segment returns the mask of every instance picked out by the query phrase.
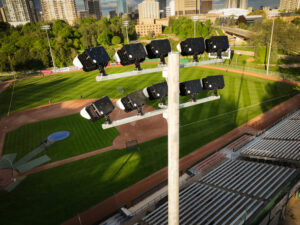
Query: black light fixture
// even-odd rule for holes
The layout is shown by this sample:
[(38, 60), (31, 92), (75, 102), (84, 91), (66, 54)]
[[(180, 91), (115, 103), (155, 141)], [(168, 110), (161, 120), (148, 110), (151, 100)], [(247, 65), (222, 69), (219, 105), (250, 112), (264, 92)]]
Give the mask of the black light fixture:
[(180, 94), (181, 96), (185, 96), (190, 95), (192, 99), (192, 101), (196, 102), (196, 95), (202, 91), (203, 87), (200, 79), (197, 79), (193, 80), (187, 81), (180, 83)]
[(100, 73), (100, 75), (107, 75), (104, 68), (107, 66), (110, 59), (107, 52), (106, 52), (105, 48), (100, 46), (100, 47), (86, 49), (82, 54), (80, 54), (74, 59), (73, 64), (78, 67), (83, 69), (86, 72), (92, 71), (98, 69), (99, 69)]
[(203, 54), (205, 50), (205, 43), (203, 38), (201, 37), (197, 37), (199, 38), (189, 38), (184, 41), (181, 42), (177, 47), (182, 56), (193, 56), (193, 60), (194, 62), (198, 62), (198, 55)]
[(163, 82), (161, 83), (155, 84), (151, 86), (144, 89), (143, 92), (145, 96), (152, 100), (160, 99), (162, 104), (165, 105), (165, 97), (169, 96), (168, 95), (168, 87), (167, 82)]
[(205, 78), (202, 79), (203, 89), (206, 90), (214, 90), (214, 94), (217, 95), (217, 90), (219, 89), (223, 89), (225, 86), (224, 78), (223, 75), (217, 75), (215, 76), (209, 76)]
[(217, 57), (220, 58), (221, 58), (221, 53), (225, 51), (229, 48), (229, 44), (228, 37), (226, 36), (213, 36), (209, 39), (206, 39), (205, 42), (206, 47), (206, 51), (209, 53), (217, 52)]
[(139, 70), (138, 71), (142, 70), (140, 63), (144, 61), (147, 55), (145, 49), (141, 43), (133, 43), (135, 44), (130, 44), (124, 45), (121, 49), (117, 51), (114, 57), (114, 59), (118, 62), (120, 62), (124, 67), (124, 65), (128, 65), (135, 64), (136, 68), (135, 70)]
[(160, 58), (161, 64), (166, 64), (165, 61), (165, 57), (167, 57), (169, 52), (171, 52), (171, 47), (170, 43), (168, 39), (164, 39), (160, 40), (152, 40), (148, 45), (147, 43), (146, 48), (148, 56), (149, 59)]
[(105, 118), (106, 122), (110, 124), (111, 124), (111, 121), (109, 115), (114, 109), (115, 108), (113, 104), (109, 98), (106, 96), (88, 105), (80, 111), (81, 116), (94, 122), (102, 118)]
[(143, 115), (142, 107), (145, 105), (147, 100), (145, 95), (144, 95), (142, 90), (138, 90), (138, 91), (133, 92), (122, 98), (118, 100), (116, 104), (118, 107), (126, 112), (130, 112), (134, 110), (137, 110), (139, 115)]

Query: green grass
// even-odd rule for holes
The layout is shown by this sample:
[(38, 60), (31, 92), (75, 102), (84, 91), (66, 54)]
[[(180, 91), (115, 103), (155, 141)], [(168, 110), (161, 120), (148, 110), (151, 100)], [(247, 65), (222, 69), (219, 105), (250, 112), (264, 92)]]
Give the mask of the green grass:
[(58, 131), (66, 130), (70, 131), (70, 136), (66, 139), (55, 143), (48, 148), (47, 151), (42, 152), (42, 154), (46, 154), (54, 161), (85, 153), (90, 151), (99, 149), (104, 147), (111, 146), (114, 139), (120, 133), (114, 128), (105, 130), (101, 129), (101, 121), (103, 124), (103, 120), (93, 123), (88, 120), (84, 119), (78, 114), (68, 116), (34, 123), (25, 125), (14, 131), (10, 132), (6, 135), (3, 154), (5, 154), (18, 152), (17, 159), (19, 159), (29, 152), (40, 145), (41, 141), (47, 138), (49, 134)]
[[(115, 150), (35, 174), (30, 176), (15, 190), (11, 193), (0, 192), (1, 203), (0, 208), (1, 224), (37, 224), (58, 224), (112, 195), (133, 184), (167, 165), (167, 137), (162, 137), (140, 145), (141, 151), (133, 153), (128, 153), (124, 150)], [(231, 130), (252, 118), (264, 112), (297, 93), (300, 89), (289, 85), (237, 74), (224, 72), (225, 88), (219, 92), (221, 96), (219, 100), (180, 110), (180, 157), (184, 156)], [(62, 75), (45, 79), (61, 80), (66, 86), (65, 90), (60, 90), (55, 82), (53, 88), (50, 83), (43, 83), (51, 90), (57, 89), (71, 98), (79, 94), (78, 89), (80, 88), (89, 96), (83, 96), (88, 98), (95, 97), (100, 97), (102, 93), (109, 92), (111, 97), (120, 97), (130, 92), (162, 80), (161, 73), (117, 80), (110, 82), (96, 83), (94, 74), (74, 74), (74, 76)], [(181, 70), (181, 81), (194, 79), (212, 75), (221, 74), (220, 71), (209, 70), (195, 67)], [(29, 138), (44, 129), (44, 133), (36, 139), (44, 138), (48, 130), (40, 127), (41, 122), (31, 125), (27, 125), (27, 130), (20, 132), (23, 127), (17, 130), (11, 144), (21, 141), (25, 131), (32, 134)], [(22, 83), (22, 88), (32, 90), (35, 99), (41, 102), (45, 100), (42, 90), (36, 91), (30, 84), (26, 85)], [(64, 150), (70, 144), (76, 147), (73, 143), (65, 143), (71, 139), (54, 144), (50, 152), (59, 152), (57, 144), (61, 144), (60, 149)], [(64, 117), (51, 120), (53, 129), (68, 117)], [(81, 121), (78, 115), (72, 115), (77, 123), (79, 127)], [(126, 90), (124, 94), (118, 93), (117, 87), (122, 87)], [(85, 129), (85, 133), (89, 136), (94, 127)], [(24, 90), (24, 100), (28, 102), (30, 98)], [(101, 134), (95, 136), (99, 137), (103, 134), (100, 127), (95, 124)], [(212, 93), (203, 92), (199, 97), (203, 97)], [(63, 128), (69, 131), (72, 123)], [(73, 129), (73, 135), (81, 131)], [(188, 100), (185, 96), (181, 101)], [(83, 151), (90, 151), (88, 147)], [(35, 82), (44, 80), (40, 78)], [(24, 79), (25, 83), (30, 82)], [(29, 107), (24, 104), (22, 107)], [(72, 81), (69, 86), (68, 82)], [(38, 94), (42, 95), (37, 98)]]

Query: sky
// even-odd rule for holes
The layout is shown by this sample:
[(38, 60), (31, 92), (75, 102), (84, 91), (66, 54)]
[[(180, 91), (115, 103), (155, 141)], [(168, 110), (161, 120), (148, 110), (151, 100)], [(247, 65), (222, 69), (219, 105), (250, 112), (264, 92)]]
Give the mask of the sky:
[[(279, 6), (280, 0), (248, 0), (248, 5), (249, 7), (253, 7), (253, 9), (257, 9), (261, 6), (269, 6), (272, 8)], [(105, 17), (111, 10), (115, 10), (117, 6), (117, 0), (101, 0), (102, 12)], [(212, 0), (213, 2), (213, 8), (215, 9), (224, 8), (225, 6), (225, 0)], [(132, 6), (135, 8), (137, 8), (137, 4), (143, 1), (144, 0), (126, 0), (128, 6)], [(41, 0), (34, 0), (38, 7), (39, 9), (39, 1)], [(2, 0), (0, 0), (0, 6), (2, 6)], [(84, 0), (76, 0), (76, 2), (79, 2)]]

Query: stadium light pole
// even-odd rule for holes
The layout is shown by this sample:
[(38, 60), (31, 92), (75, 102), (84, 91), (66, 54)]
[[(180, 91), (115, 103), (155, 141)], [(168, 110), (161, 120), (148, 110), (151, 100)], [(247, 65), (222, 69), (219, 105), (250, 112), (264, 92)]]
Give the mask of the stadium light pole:
[(267, 68), (267, 72), (266, 74), (268, 77), (269, 73), (269, 68), (270, 58), (272, 45), (272, 41), (274, 28), (274, 19), (273, 17), (272, 28), (270, 40), (269, 50), (268, 57)]
[(129, 41), (128, 30), (129, 22), (130, 21), (127, 20), (123, 21), (123, 23), (124, 27), (125, 25), (127, 38), (127, 42), (129, 45)]
[(48, 31), (49, 30), (51, 29), (50, 25), (45, 25), (41, 27), (41, 29), (46, 30), (47, 37), (50, 51), (50, 54), (52, 59), (53, 67), (55, 68), (56, 67), (55, 64), (52, 52), (52, 50), (49, 38)]
[(192, 19), (194, 22), (194, 39), (196, 36), (196, 21), (198, 20), (198, 16), (193, 16)]
[(168, 94), (168, 107), (167, 111), (168, 131), (168, 225), (179, 225), (179, 67), (179, 52), (170, 52), (168, 56)]

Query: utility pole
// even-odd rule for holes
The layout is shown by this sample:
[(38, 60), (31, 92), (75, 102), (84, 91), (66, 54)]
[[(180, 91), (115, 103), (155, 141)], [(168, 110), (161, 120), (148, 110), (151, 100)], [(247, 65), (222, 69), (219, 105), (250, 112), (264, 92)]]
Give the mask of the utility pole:
[(52, 29), (50, 27), (50, 25), (45, 25), (41, 27), (41, 29), (46, 30), (47, 37), (50, 51), (50, 54), (52, 59), (53, 67), (55, 68), (56, 67), (55, 64), (52, 52), (52, 50), (49, 38), (48, 31), (48, 30)]
[(127, 38), (127, 42), (129, 45), (129, 41), (128, 30), (129, 22), (130, 21), (127, 20), (123, 21), (123, 23), (124, 27), (125, 25)]
[(168, 107), (167, 111), (168, 131), (168, 225), (179, 225), (179, 52), (171, 52), (168, 56), (168, 94)]
[(193, 16), (192, 19), (194, 22), (194, 39), (196, 36), (196, 21), (198, 20), (198, 16)]
[(269, 50), (268, 57), (267, 68), (267, 72), (266, 74), (268, 77), (269, 73), (269, 68), (270, 58), (272, 45), (272, 41), (274, 28), (274, 20), (273, 18), (272, 28), (270, 40)]

